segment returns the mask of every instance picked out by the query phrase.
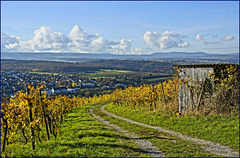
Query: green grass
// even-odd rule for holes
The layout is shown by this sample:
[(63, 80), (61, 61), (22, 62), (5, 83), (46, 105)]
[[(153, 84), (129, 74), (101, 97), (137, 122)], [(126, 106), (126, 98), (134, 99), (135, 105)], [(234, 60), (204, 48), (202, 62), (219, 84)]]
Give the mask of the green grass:
[(43, 72), (26, 72), (28, 73), (41, 74), (51, 75), (51, 74), (55, 75), (59, 75), (61, 73), (55, 73)]
[(122, 73), (128, 72), (132, 72), (134, 71), (122, 70), (116, 70), (104, 69), (100, 69), (101, 71), (112, 72), (124, 72)]
[(127, 74), (132, 75), (139, 74), (139, 72), (130, 71), (120, 70), (114, 70), (100, 69), (103, 71), (99, 71), (88, 73), (81, 73), (80, 76), (89, 78), (93, 79), (100, 78), (114, 78), (116, 76), (121, 75), (125, 75)]
[(160, 77), (158, 78), (157, 78), (145, 79), (150, 82), (153, 81), (162, 80), (166, 80), (171, 78), (173, 77)]
[(103, 119), (108, 121), (113, 124), (115, 124), (124, 129), (137, 134), (140, 138), (148, 140), (155, 146), (159, 148), (162, 153), (167, 157), (214, 157), (218, 156), (206, 151), (199, 147), (199, 145), (189, 141), (182, 140), (169, 134), (163, 133), (163, 132), (148, 128), (144, 127), (121, 120), (115, 118), (110, 116), (108, 116), (100, 111), (99, 108), (102, 106), (98, 106), (94, 109), (94, 113), (101, 116)]
[(197, 116), (181, 116), (181, 117), (173, 115), (165, 114), (161, 112), (157, 111), (151, 111), (147, 108), (138, 109), (134, 109), (127, 107), (119, 107), (113, 104), (109, 104), (109, 105), (105, 107), (106, 110), (115, 114), (121, 116), (143, 123), (148, 124), (154, 126), (159, 126), (170, 130), (177, 131), (183, 134), (202, 139), (207, 140), (224, 145), (228, 146), (233, 149), (239, 151), (239, 116)]
[(11, 144), (6, 147), (6, 152), (2, 152), (1, 155), (3, 157), (119, 157), (140, 156), (144, 156), (135, 143), (133, 143), (133, 140), (109, 128), (100, 122), (91, 117), (88, 111), (91, 105), (87, 105), (73, 110), (68, 113), (68, 117), (63, 120), (61, 131), (61, 135), (55, 139), (52, 136), (51, 140), (40, 143), (36, 145), (36, 148), (33, 152), (31, 149), (31, 145), (30, 141), (27, 145), (17, 144)]
[[(25, 72), (28, 73), (41, 74), (52, 75), (50, 74), (57, 75), (61, 74), (62, 73), (57, 73), (43, 72), (39, 72), (27, 71), (29, 72)], [(14, 71), (1, 71), (1, 73), (6, 72), (4, 73), (9, 72), (16, 72)]]

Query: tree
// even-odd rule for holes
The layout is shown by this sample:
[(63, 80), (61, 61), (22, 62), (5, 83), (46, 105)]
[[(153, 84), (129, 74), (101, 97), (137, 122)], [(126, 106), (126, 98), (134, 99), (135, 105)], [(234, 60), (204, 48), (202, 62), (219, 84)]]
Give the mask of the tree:
[(75, 83), (74, 81), (72, 84), (72, 87), (76, 87), (77, 85), (76, 81)]
[(92, 97), (93, 95), (94, 94), (90, 91), (86, 91), (85, 93), (85, 97)]

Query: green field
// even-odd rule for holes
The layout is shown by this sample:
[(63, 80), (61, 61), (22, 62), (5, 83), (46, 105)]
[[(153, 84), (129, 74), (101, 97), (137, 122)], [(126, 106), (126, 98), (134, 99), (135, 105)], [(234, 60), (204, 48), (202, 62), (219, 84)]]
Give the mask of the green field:
[[(21, 141), (15, 144), (10, 144), (6, 147), (6, 151), (1, 153), (1, 157), (146, 157), (143, 151), (140, 150), (138, 145), (134, 143), (132, 139), (108, 127), (102, 123), (92, 118), (88, 112), (90, 107), (95, 105), (87, 105), (69, 111), (61, 126), (61, 134), (55, 139), (52, 135), (50, 140), (42, 140), (42, 142), (36, 144), (36, 149), (32, 151), (30, 142), (24, 146)], [(170, 130), (177, 131), (185, 135), (211, 141), (217, 143), (228, 146), (235, 150), (239, 151), (239, 117), (237, 116), (226, 117), (212, 116), (204, 116), (198, 117), (192, 116), (180, 117), (162, 113), (156, 110), (154, 112), (144, 108), (138, 109), (133, 109), (124, 106), (119, 107), (112, 103), (106, 106), (106, 110), (121, 116), (140, 122), (154, 126), (159, 126)], [(148, 140), (162, 152), (167, 157), (215, 157), (217, 156), (202, 149), (199, 144), (181, 139), (166, 133), (124, 121), (108, 116), (100, 111), (100, 107), (106, 103), (101, 103), (92, 110), (97, 115), (113, 124), (117, 125), (121, 128), (136, 134), (142, 139)]]
[(6, 147), (6, 151), (1, 153), (1, 157), (129, 157), (144, 156), (141, 151), (139, 151), (138, 147), (133, 141), (133, 140), (105, 126), (105, 125), (91, 117), (87, 110), (93, 105), (87, 105), (70, 111), (67, 115), (61, 126), (61, 135), (55, 139), (56, 138), (51, 137), (51, 140), (46, 140), (36, 145), (36, 150), (32, 151), (30, 141), (28, 144), (24, 145), (20, 142), (16, 144), (11, 144)]
[(133, 120), (139, 122), (147, 124), (154, 126), (159, 126), (170, 130), (177, 131), (185, 135), (211, 141), (217, 143), (228, 146), (233, 149), (239, 151), (239, 116), (216, 116), (212, 115), (204, 116), (179, 116), (167, 114), (157, 110), (149, 111), (148, 108), (143, 108), (139, 109), (139, 108), (134, 109), (129, 107), (123, 106), (120, 107), (114, 104), (111, 104), (105, 107), (106, 110), (120, 116), (128, 118)]
[(132, 72), (134, 71), (122, 70), (116, 70), (104, 69), (100, 69), (100, 71), (111, 72), (122, 72), (123, 73)]
[[(42, 75), (40, 74), (52, 75), (50, 74), (57, 75), (61, 75), (64, 73), (54, 73), (46, 72), (32, 71), (28, 71), (23, 73), (29, 73), (38, 74)], [(1, 71), (2, 74), (3, 72), (6, 73), (7, 71)], [(8, 71), (10, 72), (15, 72), (13, 71)]]
[(61, 73), (55, 73), (43, 72), (26, 72), (29, 73), (42, 74), (51, 75), (51, 74), (55, 75), (59, 75)]
[[(92, 79), (103, 78), (109, 78), (113, 79), (117, 76), (132, 75), (145, 76), (150, 74), (155, 75), (159, 75), (158, 73), (154, 73), (144, 72), (146, 73), (140, 72), (131, 71), (121, 70), (114, 70), (104, 69), (100, 69), (101, 71), (92, 72), (88, 73), (79, 73), (80, 76), (85, 77)], [(172, 78), (170, 77), (160, 77), (156, 78), (152, 77), (154, 78), (143, 79), (150, 82), (154, 81), (165, 80)]]
[(145, 79), (150, 82), (152, 81), (165, 80), (173, 78), (171, 77), (158, 77), (160, 78), (157, 78)]
[(123, 75), (127, 75), (125, 74), (132, 75), (143, 74), (141, 73), (132, 71), (118, 70), (110, 70), (102, 69), (102, 71), (98, 71), (89, 73), (80, 73), (78, 74), (82, 77), (86, 77), (91, 79), (102, 78), (114, 78), (116, 76), (121, 75), (119, 76)]
[[(107, 116), (104, 112), (103, 114), (100, 110), (101, 105), (95, 108), (95, 113), (99, 115), (106, 120), (113, 124), (115, 124), (122, 128), (138, 135), (140, 138), (145, 139), (149, 141), (155, 146), (159, 148), (164, 155), (164, 156), (169, 157), (215, 157), (218, 155), (215, 155), (206, 151), (199, 147), (199, 145), (189, 141), (184, 140), (156, 130), (141, 126), (135, 124), (129, 123), (125, 121), (114, 118), (115, 117)], [(135, 116), (139, 114), (138, 113), (132, 113), (134, 117)], [(107, 109), (111, 108), (113, 106), (109, 105)]]

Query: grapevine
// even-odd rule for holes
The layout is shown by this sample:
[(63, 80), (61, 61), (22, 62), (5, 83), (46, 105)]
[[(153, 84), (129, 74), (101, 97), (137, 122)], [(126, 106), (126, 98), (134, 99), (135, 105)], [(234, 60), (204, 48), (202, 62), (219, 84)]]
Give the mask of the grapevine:
[(14, 95), (14, 99), (10, 98), (4, 98), (1, 104), (1, 130), (3, 134), (1, 135), (2, 139), (2, 152), (4, 152), (6, 148), (6, 145), (11, 144), (22, 142), (24, 145), (31, 142), (33, 151), (34, 150), (37, 142), (39, 142), (52, 139), (53, 136), (55, 138), (60, 135), (60, 126), (67, 112), (72, 109), (89, 104), (97, 103), (103, 101), (109, 101), (113, 96), (109, 94), (97, 96), (95, 95), (91, 98), (80, 97), (76, 97), (70, 98), (66, 96), (55, 96), (55, 98), (47, 98), (46, 92), (42, 93), (42, 89), (46, 87), (43, 85), (34, 87), (29, 84), (27, 87), (26, 92), (20, 91)]

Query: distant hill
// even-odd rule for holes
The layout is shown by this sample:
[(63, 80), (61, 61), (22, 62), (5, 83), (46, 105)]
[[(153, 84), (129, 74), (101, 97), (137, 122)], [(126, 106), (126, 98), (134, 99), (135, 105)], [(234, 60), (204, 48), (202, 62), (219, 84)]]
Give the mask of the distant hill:
[(217, 60), (221, 62), (239, 63), (239, 53), (223, 54), (210, 54), (203, 52), (168, 52), (170, 53), (157, 52), (150, 54), (146, 55), (121, 55), (105, 53), (104, 54), (100, 53), (29, 53), (5, 52), (1, 52), (1, 59), (5, 59), (26, 60), (41, 60), (54, 61), (75, 62), (84, 62), (90, 60), (102, 59), (107, 60), (111, 59), (120, 60), (151, 60), (166, 59), (170, 59), (174, 60), (178, 59), (193, 60), (203, 60), (207, 59), (213, 60)]
[(160, 58), (183, 58), (198, 57), (203, 57), (209, 54), (206, 53), (204, 52), (194, 52), (190, 53), (182, 52), (171, 52), (167, 53), (155, 52), (157, 53), (153, 53), (151, 56), (157, 57)]

